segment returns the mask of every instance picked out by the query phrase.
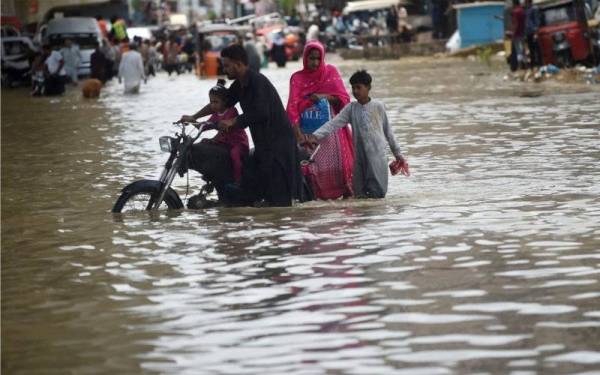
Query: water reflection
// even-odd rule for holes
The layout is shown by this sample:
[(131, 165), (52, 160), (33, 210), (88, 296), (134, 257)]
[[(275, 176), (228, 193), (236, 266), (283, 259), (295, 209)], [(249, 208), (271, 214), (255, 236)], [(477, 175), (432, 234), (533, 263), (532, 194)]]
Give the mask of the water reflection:
[[(537, 98), (521, 98), (522, 85), (502, 81), (501, 73), (473, 74), (488, 68), (464, 61), (409, 61), (363, 63), (376, 78), (372, 95), (385, 101), (398, 140), (405, 149), (414, 172), (410, 179), (392, 177), (388, 199), (377, 201), (312, 202), (287, 209), (216, 209), (147, 215), (114, 216), (108, 212), (122, 187), (132, 180), (157, 176), (165, 157), (158, 151), (157, 138), (170, 132), (170, 122), (204, 104), (212, 81), (199, 81), (189, 76), (151, 79), (139, 96), (125, 96), (117, 85), (107, 87), (99, 101), (83, 101), (75, 91), (60, 99), (27, 99), (18, 91), (3, 92), (2, 114), (2, 357), (2, 371), (18, 374), (53, 368), (57, 372), (95, 373), (99, 368), (118, 373), (240, 374), (245, 373), (378, 373), (443, 374), (473, 372), (577, 373), (597, 369), (600, 353), (598, 220), (600, 216), (598, 90), (594, 88), (537, 86), (544, 94)], [(266, 71), (285, 99), (290, 69)], [(354, 63), (339, 63), (344, 78), (359, 67)], [(175, 189), (185, 196), (187, 179), (176, 180)], [(190, 175), (190, 193), (201, 184), (197, 175)]]

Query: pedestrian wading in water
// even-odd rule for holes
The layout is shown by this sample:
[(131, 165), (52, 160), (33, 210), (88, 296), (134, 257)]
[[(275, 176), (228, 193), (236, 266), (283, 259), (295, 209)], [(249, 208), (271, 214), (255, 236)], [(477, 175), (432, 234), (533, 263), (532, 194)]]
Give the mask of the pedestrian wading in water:
[[(293, 127), (298, 143), (302, 144), (304, 140), (304, 134), (309, 134), (329, 120), (350, 102), (350, 97), (347, 92), (342, 79), (336, 67), (325, 63), (325, 49), (319, 41), (310, 41), (305, 46), (303, 56), (303, 69), (296, 72), (291, 76), (287, 113)], [(310, 180), (311, 186), (316, 199), (333, 199), (352, 196), (352, 170), (354, 158), (351, 130), (347, 125), (333, 132), (321, 142), (319, 151), (315, 155), (314, 162), (310, 166)]]
[(388, 167), (385, 143), (387, 143), (396, 159), (396, 163), (408, 174), (408, 166), (395, 139), (387, 117), (383, 103), (370, 98), (369, 94), (371, 87), (372, 78), (366, 71), (362, 70), (353, 74), (350, 79), (353, 96), (358, 100), (345, 106), (337, 116), (323, 125), (313, 133), (306, 135), (307, 142), (313, 144), (321, 142), (334, 131), (343, 127), (350, 122), (352, 129), (353, 143), (354, 147), (353, 186), (355, 197), (360, 198), (382, 198), (386, 196), (388, 185)]

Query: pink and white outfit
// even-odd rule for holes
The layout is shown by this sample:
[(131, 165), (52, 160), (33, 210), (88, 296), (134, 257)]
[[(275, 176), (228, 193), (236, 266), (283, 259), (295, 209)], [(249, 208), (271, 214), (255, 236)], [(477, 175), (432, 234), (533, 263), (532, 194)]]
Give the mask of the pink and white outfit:
[[(339, 113), (350, 101), (350, 97), (347, 92), (338, 70), (333, 66), (325, 63), (324, 57), (325, 53), (323, 45), (317, 41), (310, 41), (305, 46), (303, 56), (303, 69), (294, 73), (290, 80), (290, 92), (287, 107), (287, 114), (293, 126), (299, 126), (301, 113), (314, 104), (309, 98), (311, 94), (325, 94), (339, 99), (339, 104), (332, 107), (334, 114)], [(321, 147), (315, 157), (315, 162), (310, 166), (312, 175), (311, 182), (316, 199), (335, 199), (352, 195), (352, 169), (354, 161), (354, 155), (351, 130), (348, 125), (343, 128), (337, 130), (320, 143)], [(320, 64), (316, 70), (308, 70), (308, 55), (313, 48), (320, 52)]]

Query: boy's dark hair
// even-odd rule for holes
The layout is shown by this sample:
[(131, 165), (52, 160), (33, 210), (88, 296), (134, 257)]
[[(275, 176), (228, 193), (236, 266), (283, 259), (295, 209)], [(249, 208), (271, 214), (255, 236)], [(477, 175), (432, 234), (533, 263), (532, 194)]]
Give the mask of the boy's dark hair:
[(227, 88), (225, 86), (225, 82), (227, 82), (223, 79), (218, 79), (217, 84), (209, 90), (209, 95), (213, 95), (218, 97), (224, 101), (226, 104), (229, 98), (229, 92)]
[(358, 84), (362, 84), (367, 86), (371, 86), (372, 79), (371, 75), (365, 70), (357, 70), (350, 78), (350, 83), (351, 85)]
[(228, 46), (221, 51), (221, 57), (230, 59), (235, 61), (240, 62), (247, 66), (248, 64), (248, 59), (247, 54), (245, 50), (242, 46), (238, 44)]

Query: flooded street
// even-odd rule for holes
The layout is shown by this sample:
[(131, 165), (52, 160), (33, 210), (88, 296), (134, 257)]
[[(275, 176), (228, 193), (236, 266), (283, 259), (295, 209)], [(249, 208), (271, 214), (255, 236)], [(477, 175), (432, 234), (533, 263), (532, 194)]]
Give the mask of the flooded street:
[[(345, 82), (357, 68), (367, 68), (374, 77), (372, 96), (384, 102), (397, 139), (411, 166), (412, 177), (391, 176), (388, 196), (385, 200), (312, 202), (285, 209), (249, 208), (114, 215), (109, 212), (124, 185), (137, 179), (157, 177), (168, 154), (160, 153), (157, 137), (173, 133), (171, 122), (202, 107), (215, 80), (198, 80), (191, 75), (169, 77), (163, 72), (143, 86), (140, 96), (125, 95), (115, 81), (107, 86), (98, 100), (84, 100), (75, 88), (60, 98), (29, 98), (26, 89), (2, 90), (2, 297), (2, 374), (266, 374), (599, 374), (600, 366), (600, 86), (517, 83), (503, 80), (504, 71), (466, 60), (407, 60), (378, 62), (336, 60)], [(289, 75), (301, 65), (294, 63), (283, 69), (265, 70), (286, 103)], [(190, 173), (188, 196), (196, 193), (201, 183), (198, 174)], [(186, 196), (186, 177), (173, 184), (182, 199)]]

